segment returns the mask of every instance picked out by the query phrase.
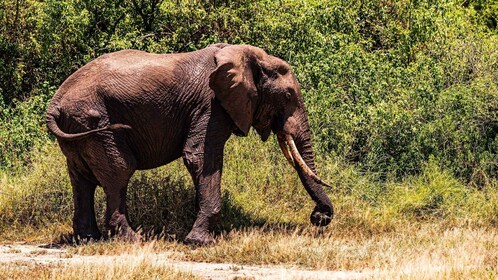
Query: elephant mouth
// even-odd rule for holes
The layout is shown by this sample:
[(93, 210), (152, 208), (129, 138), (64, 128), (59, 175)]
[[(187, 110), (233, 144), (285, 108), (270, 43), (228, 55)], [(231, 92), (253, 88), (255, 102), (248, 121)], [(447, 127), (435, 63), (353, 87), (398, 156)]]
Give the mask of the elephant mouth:
[(277, 137), (280, 148), (290, 165), (297, 169), (298, 168), (302, 170), (306, 174), (312, 178), (317, 182), (325, 186), (330, 187), (330, 185), (326, 183), (317, 176), (306, 163), (303, 159), (298, 150), (292, 136), (282, 132), (277, 133)]
[(270, 135), (272, 130), (270, 125), (254, 124), (253, 126), (254, 128), (260, 136), (262, 141), (265, 142), (266, 142)]

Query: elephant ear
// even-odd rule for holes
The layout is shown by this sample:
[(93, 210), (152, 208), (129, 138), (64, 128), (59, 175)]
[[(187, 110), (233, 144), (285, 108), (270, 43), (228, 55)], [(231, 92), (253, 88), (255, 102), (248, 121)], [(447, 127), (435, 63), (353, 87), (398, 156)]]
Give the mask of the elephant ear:
[(217, 67), (210, 76), (209, 84), (215, 95), (243, 135), (247, 136), (252, 123), (254, 113), (256, 109), (257, 97), (257, 91), (252, 68), (254, 69), (255, 55), (251, 53), (249, 46), (235, 46), (226, 46), (219, 50), (215, 55), (215, 59)]

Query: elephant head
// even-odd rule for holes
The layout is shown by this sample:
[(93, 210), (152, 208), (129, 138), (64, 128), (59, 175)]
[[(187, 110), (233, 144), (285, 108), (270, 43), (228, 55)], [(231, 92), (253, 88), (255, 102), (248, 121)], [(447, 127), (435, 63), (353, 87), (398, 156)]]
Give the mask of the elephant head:
[(216, 68), (210, 76), (210, 86), (223, 107), (231, 117), (237, 128), (236, 134), (246, 136), (251, 126), (255, 128), (262, 140), (266, 141), (272, 131), (277, 135), (277, 139), (285, 157), (296, 170), (306, 190), (317, 205), (309, 218), (314, 225), (324, 226), (330, 223), (333, 215), (333, 207), (322, 186), (326, 185), (316, 174), (310, 132), (310, 128), (299, 85), (288, 63), (267, 53), (260, 48), (244, 45), (217, 45), (220, 49), (215, 55)]

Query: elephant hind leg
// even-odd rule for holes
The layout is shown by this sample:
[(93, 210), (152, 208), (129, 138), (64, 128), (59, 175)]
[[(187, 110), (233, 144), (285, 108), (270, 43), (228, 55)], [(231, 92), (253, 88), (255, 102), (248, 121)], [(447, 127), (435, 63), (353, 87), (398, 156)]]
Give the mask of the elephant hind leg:
[(127, 186), (131, 177), (136, 169), (136, 160), (129, 150), (120, 146), (107, 142), (105, 146), (96, 142), (92, 145), (93, 151), (91, 159), (86, 161), (99, 183), (103, 188), (106, 198), (106, 204), (105, 225), (110, 235), (117, 235), (118, 238), (128, 241), (137, 241), (141, 240), (141, 236), (134, 232), (129, 223), (126, 200)]
[(142, 238), (130, 227), (128, 220), (129, 220), (128, 215), (126, 201), (127, 181), (123, 182), (104, 183), (104, 190), (106, 197), (106, 210), (105, 221), (106, 227), (110, 234), (111, 235), (117, 235), (121, 239), (128, 241), (138, 241)]
[(134, 231), (129, 224), (129, 221), (126, 200), (127, 186), (134, 170), (113, 170), (112, 176), (106, 175), (100, 172), (97, 176), (104, 190), (106, 198), (106, 204), (105, 225), (111, 236), (118, 235), (118, 238), (128, 241), (138, 241), (142, 238), (136, 233)]
[(74, 235), (77, 240), (87, 240), (92, 239), (97, 240), (101, 238), (101, 234), (98, 228), (94, 208), (94, 197), (97, 184), (96, 180), (91, 178), (93, 176), (85, 176), (81, 170), (75, 167), (75, 165), (68, 162), (69, 173), (73, 191), (74, 214), (73, 219), (73, 225)]

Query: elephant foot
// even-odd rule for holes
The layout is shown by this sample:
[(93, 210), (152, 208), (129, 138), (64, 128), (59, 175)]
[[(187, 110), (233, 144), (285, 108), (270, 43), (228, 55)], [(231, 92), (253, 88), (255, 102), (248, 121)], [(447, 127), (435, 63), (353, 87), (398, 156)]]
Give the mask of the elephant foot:
[(73, 239), (72, 241), (77, 244), (84, 244), (89, 242), (101, 240), (102, 236), (100, 232), (82, 233), (81, 232), (77, 233), (75, 232), (72, 238)]
[(119, 230), (117, 234), (114, 237), (114, 239), (124, 242), (139, 243), (145, 240), (144, 239), (139, 233), (137, 233), (130, 228), (126, 228), (128, 229), (123, 229)]
[(112, 237), (113, 239), (125, 242), (141, 242), (144, 240), (142, 236), (134, 231), (129, 225), (127, 219), (125, 215), (116, 210), (111, 216), (109, 220), (106, 223), (106, 227), (109, 231), (109, 237)]
[(192, 230), (186, 237), (184, 241), (187, 244), (202, 246), (204, 246), (209, 245), (214, 243), (214, 239), (211, 234), (207, 231), (196, 231)]

